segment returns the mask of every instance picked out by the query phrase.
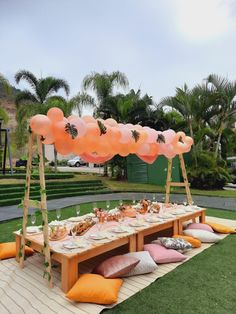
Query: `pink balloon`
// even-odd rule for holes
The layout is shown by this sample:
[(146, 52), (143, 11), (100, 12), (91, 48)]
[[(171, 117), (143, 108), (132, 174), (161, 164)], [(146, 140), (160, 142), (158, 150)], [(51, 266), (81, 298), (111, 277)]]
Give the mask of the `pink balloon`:
[(55, 141), (54, 135), (51, 133), (47, 134), (45, 137), (44, 135), (44, 140), (41, 142), (44, 144), (48, 144), (49, 145), (54, 143)]
[(145, 162), (149, 164), (152, 164), (157, 158), (157, 156), (152, 156), (138, 155), (137, 153), (138, 158)]
[(149, 144), (145, 143), (141, 144), (137, 150), (137, 154), (140, 155), (148, 155), (150, 151), (150, 147)]
[(157, 131), (151, 128), (147, 127), (143, 127), (143, 128), (146, 132), (147, 133), (147, 137), (146, 142), (149, 143), (155, 143), (157, 138), (158, 133), (157, 132)]
[(50, 108), (47, 113), (48, 118), (54, 123), (58, 122), (63, 120), (64, 116), (63, 111), (60, 109), (56, 107), (52, 107), (54, 108)]
[(176, 153), (173, 146), (174, 145), (168, 144), (164, 145), (162, 147), (162, 152), (161, 152), (165, 157), (170, 158), (174, 158), (176, 155)]
[(121, 129), (120, 127), (121, 137), (119, 141), (119, 142), (123, 144), (128, 143), (131, 141), (132, 137), (131, 131), (127, 128), (126, 127), (122, 127)]
[(176, 134), (175, 131), (174, 131), (171, 129), (167, 130), (162, 132), (164, 133), (162, 133), (165, 138), (165, 143), (167, 144), (171, 144), (175, 138)]
[(94, 117), (87, 115), (85, 116), (83, 116), (82, 119), (85, 123), (96, 123), (96, 119)]
[(38, 135), (42, 135), (43, 136), (49, 133), (52, 124), (50, 119), (46, 116), (44, 115), (38, 114), (34, 116), (30, 119), (30, 126), (32, 130), (32, 131)]
[(84, 136), (86, 132), (87, 128), (86, 124), (82, 119), (78, 117), (74, 117), (69, 120), (69, 118), (68, 119), (72, 125), (74, 125), (76, 128), (78, 132), (78, 133), (77, 137), (80, 138)]
[(116, 121), (114, 119), (110, 118), (105, 120), (105, 125), (107, 125), (113, 127), (117, 127), (118, 125)]

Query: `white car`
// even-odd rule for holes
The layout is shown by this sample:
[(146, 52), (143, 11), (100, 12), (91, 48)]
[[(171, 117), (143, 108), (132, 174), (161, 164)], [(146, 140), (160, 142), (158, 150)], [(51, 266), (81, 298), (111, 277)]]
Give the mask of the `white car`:
[(82, 160), (79, 156), (75, 157), (74, 158), (67, 161), (67, 165), (71, 167), (79, 167), (87, 164), (86, 162)]

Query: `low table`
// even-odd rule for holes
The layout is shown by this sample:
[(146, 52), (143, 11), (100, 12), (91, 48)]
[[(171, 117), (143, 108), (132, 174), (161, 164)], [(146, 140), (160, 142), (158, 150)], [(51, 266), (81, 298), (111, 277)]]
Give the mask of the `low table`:
[[(50, 249), (52, 253), (51, 258), (61, 264), (61, 287), (64, 293), (68, 292), (75, 283), (77, 281), (79, 272), (78, 269), (78, 265), (79, 263), (104, 253), (120, 247), (124, 245), (128, 244), (130, 253), (136, 251), (136, 234), (134, 233), (128, 235), (117, 238), (106, 243), (97, 243), (93, 247), (83, 251), (79, 253), (61, 253), (55, 252), (50, 245)], [(36, 251), (41, 253), (43, 246), (43, 237), (42, 237), (27, 234), (26, 239), (26, 243), (28, 239), (31, 242), (30, 247)], [(16, 249), (18, 253), (20, 247), (21, 235), (17, 232), (15, 232), (16, 242)], [(16, 259), (19, 263), (19, 259), (17, 256)]]
[(144, 246), (144, 240), (146, 236), (168, 229), (172, 228), (173, 230), (173, 235), (178, 234), (178, 219), (176, 218), (166, 221), (162, 222), (160, 222), (157, 224), (149, 226), (143, 229), (137, 231), (137, 251), (142, 251)]
[(196, 220), (196, 218), (199, 218), (199, 222), (201, 223), (205, 223), (205, 214), (206, 208), (202, 208), (193, 212), (189, 212), (178, 217), (178, 230), (179, 234), (182, 234), (183, 232), (183, 223), (187, 221), (192, 220), (194, 223)]

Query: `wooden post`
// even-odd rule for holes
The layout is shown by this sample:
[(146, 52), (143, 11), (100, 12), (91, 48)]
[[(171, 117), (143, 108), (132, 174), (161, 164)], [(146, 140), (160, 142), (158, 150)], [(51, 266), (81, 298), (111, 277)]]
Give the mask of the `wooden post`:
[(184, 180), (184, 184), (186, 192), (188, 204), (192, 204), (192, 198), (189, 186), (189, 184), (186, 171), (183, 155), (181, 154), (179, 154), (180, 164), (182, 172), (183, 180)]
[(168, 157), (168, 163), (167, 176), (166, 185), (166, 189), (165, 204), (168, 204), (170, 199), (170, 191), (172, 176), (172, 159), (169, 159)]
[(181, 154), (179, 154), (180, 165), (183, 178), (184, 182), (172, 182), (172, 159), (168, 159), (168, 168), (167, 172), (166, 189), (165, 204), (168, 204), (170, 200), (170, 190), (171, 186), (184, 186), (185, 188), (188, 204), (192, 204), (192, 198), (189, 186), (189, 184), (186, 171), (183, 155)]
[(43, 147), (40, 136), (37, 136), (37, 141), (39, 156), (39, 165), (40, 187), (41, 203), (42, 219), (43, 232), (44, 240), (44, 245), (45, 265), (45, 269), (44, 276), (48, 279), (48, 283), (51, 288), (53, 286), (52, 281), (51, 264), (50, 249), (49, 245), (48, 224), (47, 202), (46, 199), (46, 190), (45, 179), (44, 164)]
[(34, 136), (32, 132), (29, 137), (28, 146), (28, 154), (27, 165), (26, 176), (25, 193), (23, 203), (23, 217), (22, 228), (21, 232), (22, 234), (20, 247), (18, 252), (15, 253), (19, 255), (20, 260), (20, 266), (22, 269), (24, 265), (25, 251), (25, 245), (26, 229), (28, 218), (28, 205), (30, 194), (30, 185), (32, 168), (32, 164), (33, 146), (33, 138)]

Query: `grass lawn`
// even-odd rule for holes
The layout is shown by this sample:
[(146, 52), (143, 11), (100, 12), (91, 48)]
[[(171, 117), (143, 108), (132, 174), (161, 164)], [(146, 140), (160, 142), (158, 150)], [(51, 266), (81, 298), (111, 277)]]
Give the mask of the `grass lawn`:
[[(166, 314), (193, 314), (231, 314), (235, 313), (236, 299), (236, 280), (236, 256), (235, 252), (236, 240), (236, 235), (231, 235), (217, 244), (206, 250), (180, 266), (130, 298), (110, 310), (103, 312), (114, 313), (118, 313), (137, 314), (141, 313)], [(12, 231), (20, 228), (21, 219), (16, 219), (0, 223), (0, 242), (13, 241)], [(207, 209), (207, 215), (236, 220), (236, 212), (213, 209)], [(74, 207), (68, 207), (62, 210), (62, 219), (75, 215), (75, 211)], [(92, 209), (92, 203), (81, 204), (81, 214), (89, 213)], [(49, 211), (49, 221), (56, 219), (55, 211)], [(98, 206), (103, 207), (105, 202), (97, 202)], [(117, 201), (111, 202), (111, 207), (116, 205)], [(40, 224), (40, 219), (38, 216), (36, 224)]]
[[(98, 180), (102, 180), (105, 186), (111, 190), (111, 192), (138, 192), (165, 193), (165, 186), (159, 186), (151, 184), (135, 183), (130, 183), (126, 181), (118, 181), (114, 179), (108, 178), (98, 174), (83, 174), (75, 173), (74, 178), (66, 179), (58, 179), (55, 181), (59, 182), (60, 181), (64, 183), (67, 181), (75, 181)], [(236, 190), (203, 190), (191, 189), (191, 193), (194, 195), (216, 196), (223, 197), (236, 197)], [(0, 184), (8, 184), (23, 183), (26, 181), (22, 179), (0, 179)], [(171, 191), (172, 193), (185, 194), (184, 188), (177, 188), (179, 187), (173, 188), (172, 186)], [(32, 182), (38, 182), (38, 180), (32, 180)], [(47, 182), (54, 181), (54, 180), (47, 180)]]

